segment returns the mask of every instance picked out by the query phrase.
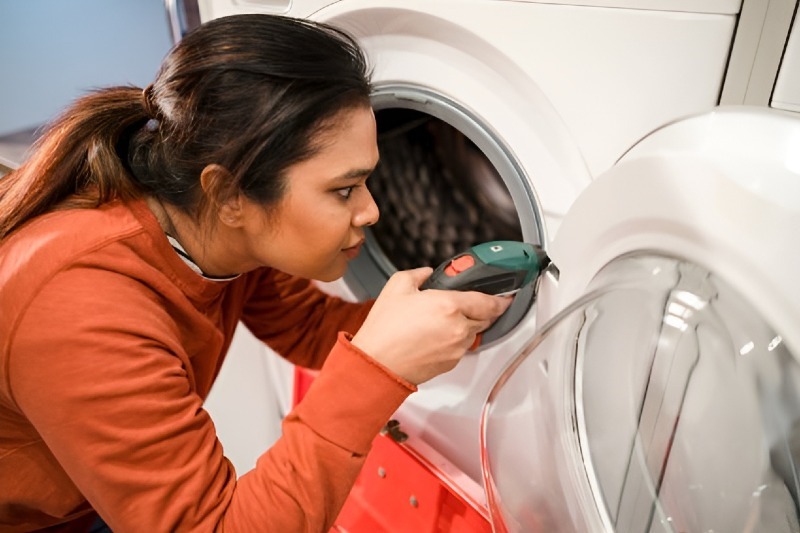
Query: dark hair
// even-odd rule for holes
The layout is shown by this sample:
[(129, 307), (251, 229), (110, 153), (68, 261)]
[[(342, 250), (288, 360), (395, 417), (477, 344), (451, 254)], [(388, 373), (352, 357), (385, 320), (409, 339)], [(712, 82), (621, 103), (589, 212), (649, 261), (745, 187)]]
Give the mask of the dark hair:
[(353, 38), (330, 26), (301, 19), (266, 15), (237, 15), (209, 21), (184, 37), (165, 58), (153, 84), (146, 88), (114, 87), (97, 90), (79, 99), (51, 124), (34, 146), (33, 154), (21, 167), (0, 180), (0, 240), (36, 215), (55, 209), (71, 207), (95, 207), (115, 198), (130, 199), (150, 194), (195, 216), (203, 214), (209, 200), (200, 188), (200, 174), (207, 165), (218, 164), (230, 171), (231, 181), (212, 193), (211, 201), (239, 192), (265, 206), (273, 205), (284, 195), (285, 169), (312, 156), (320, 147), (320, 135), (334, 126), (341, 111), (368, 105), (371, 89), (365, 57)]

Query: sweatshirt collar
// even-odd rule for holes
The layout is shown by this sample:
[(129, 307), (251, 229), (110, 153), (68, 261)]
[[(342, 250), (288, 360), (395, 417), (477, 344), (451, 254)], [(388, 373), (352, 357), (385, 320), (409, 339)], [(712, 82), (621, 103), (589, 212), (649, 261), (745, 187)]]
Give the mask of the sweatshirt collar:
[(232, 279), (238, 278), (239, 276), (223, 279), (206, 277), (188, 256), (180, 255), (152, 212), (143, 198), (128, 202), (129, 208), (150, 238), (156, 252), (163, 262), (164, 273), (168, 276), (191, 298), (199, 303), (211, 300), (219, 295)]

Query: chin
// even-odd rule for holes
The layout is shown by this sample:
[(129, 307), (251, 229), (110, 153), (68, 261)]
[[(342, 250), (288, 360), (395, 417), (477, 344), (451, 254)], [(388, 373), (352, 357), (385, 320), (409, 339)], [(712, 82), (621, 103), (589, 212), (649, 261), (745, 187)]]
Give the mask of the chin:
[(330, 275), (326, 275), (314, 276), (312, 279), (316, 281), (323, 282), (332, 282), (337, 280), (341, 278), (343, 274), (338, 276)]
[(312, 277), (314, 279), (321, 282), (330, 282), (335, 281), (341, 278), (346, 273), (347, 269), (347, 263), (343, 266), (336, 266), (328, 269)]

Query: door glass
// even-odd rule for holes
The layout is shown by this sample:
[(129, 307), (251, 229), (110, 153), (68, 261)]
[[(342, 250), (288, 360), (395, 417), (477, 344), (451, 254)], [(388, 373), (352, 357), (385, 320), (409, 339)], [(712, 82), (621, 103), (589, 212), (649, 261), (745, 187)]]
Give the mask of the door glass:
[(497, 531), (602, 531), (649, 532), (798, 531), (798, 485), (800, 453), (800, 365), (781, 338), (730, 286), (699, 266), (665, 257), (639, 255), (618, 259), (607, 266), (593, 281), (588, 295), (552, 320), (506, 369), (488, 398), (483, 417), (482, 458), (492, 516)]

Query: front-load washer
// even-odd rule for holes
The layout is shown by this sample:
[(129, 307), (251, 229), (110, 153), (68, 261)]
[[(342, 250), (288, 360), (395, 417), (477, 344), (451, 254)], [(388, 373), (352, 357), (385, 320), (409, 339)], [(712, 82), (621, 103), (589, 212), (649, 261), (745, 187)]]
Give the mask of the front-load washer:
[[(242, 12), (268, 12), (312, 18), (338, 26), (359, 39), (373, 68), (374, 100), (382, 162), (368, 182), (383, 215), (369, 233), (367, 244), (342, 280), (323, 287), (349, 300), (375, 297), (393, 270), (425, 265), (433, 266), (474, 243), (511, 238), (549, 247), (567, 210), (580, 192), (644, 134), (669, 121), (713, 107), (717, 103), (740, 4), (739, 0), (710, 0), (686, 2), (671, 0), (515, 1), (493, 0), (344, 0), (336, 1), (206, 0), (199, 3), (203, 20)], [(489, 343), (465, 357), (456, 369), (425, 384), (402, 407), (396, 417), (476, 482), (480, 482), (479, 423), (481, 408), (497, 374), (511, 355), (532, 336), (536, 321), (530, 293), (514, 300), (514, 317)], [(294, 372), (274, 356), (263, 389), (285, 389)], [(212, 403), (242, 389), (233, 379), (227, 387), (224, 370), (211, 396)], [(291, 406), (291, 394), (282, 395), (280, 414)], [(225, 449), (234, 450), (238, 435), (230, 436)], [(263, 420), (270, 414), (253, 410), (253, 418)]]
[(482, 417), (482, 458), (494, 532), (570, 531), (749, 531), (794, 532), (800, 530), (800, 258), (796, 234), (800, 224), (800, 120), (795, 116), (754, 108), (722, 108), (663, 127), (638, 143), (610, 170), (589, 186), (572, 206), (550, 248), (555, 269), (540, 279), (538, 318), (545, 322), (530, 341), (511, 359), (490, 392)]

